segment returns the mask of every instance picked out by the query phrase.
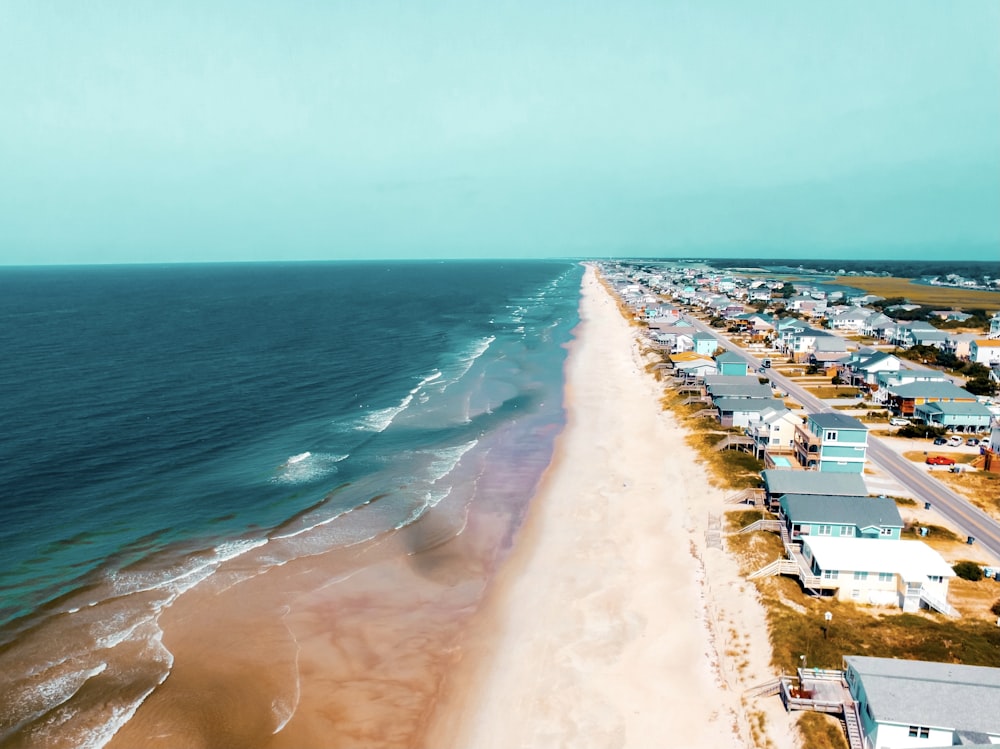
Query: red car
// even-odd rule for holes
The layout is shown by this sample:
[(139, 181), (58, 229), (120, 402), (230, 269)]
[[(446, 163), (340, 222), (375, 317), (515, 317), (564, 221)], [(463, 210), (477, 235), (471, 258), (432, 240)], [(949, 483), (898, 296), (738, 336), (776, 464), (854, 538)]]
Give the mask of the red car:
[(954, 459), (944, 456), (937, 455), (935, 456), (931, 456), (926, 459), (926, 463), (930, 465), (943, 465), (950, 466), (956, 463)]

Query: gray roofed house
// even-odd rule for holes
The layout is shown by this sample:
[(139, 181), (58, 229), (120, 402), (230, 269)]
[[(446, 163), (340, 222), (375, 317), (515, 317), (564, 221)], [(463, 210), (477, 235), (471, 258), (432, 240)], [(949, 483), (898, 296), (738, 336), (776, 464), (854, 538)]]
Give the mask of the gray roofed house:
[(864, 496), (869, 493), (861, 474), (847, 473), (824, 473), (816, 471), (805, 471), (782, 469), (768, 469), (763, 471), (762, 475), (767, 493), (773, 503), (786, 494), (805, 494), (847, 496)]
[(1000, 705), (1000, 668), (863, 656), (844, 656), (845, 675), (851, 694), (857, 702), (866, 744), (874, 749), (885, 749), (889, 747), (969, 745), (970, 740), (980, 744), (1000, 743), (1000, 713), (995, 706)]
[(743, 377), (744, 383), (717, 383), (711, 384), (706, 382), (705, 388), (707, 393), (714, 398), (743, 398), (750, 399), (773, 398), (773, 392), (769, 384), (758, 382), (756, 378), (750, 377)]
[(828, 413), (817, 413), (809, 415), (809, 419), (822, 429), (866, 429), (865, 425), (857, 419), (838, 412), (830, 412)]
[(817, 535), (855, 537), (875, 539), (899, 539), (903, 523), (895, 502), (887, 497), (853, 496), (843, 496), (824, 494), (805, 495), (789, 493), (782, 496), (779, 502), (782, 517), (788, 528), (790, 536), (794, 541), (802, 536)]
[(772, 398), (718, 397), (713, 400), (714, 406), (718, 409), (721, 425), (727, 427), (747, 427), (761, 419), (763, 412), (784, 408), (783, 401)]

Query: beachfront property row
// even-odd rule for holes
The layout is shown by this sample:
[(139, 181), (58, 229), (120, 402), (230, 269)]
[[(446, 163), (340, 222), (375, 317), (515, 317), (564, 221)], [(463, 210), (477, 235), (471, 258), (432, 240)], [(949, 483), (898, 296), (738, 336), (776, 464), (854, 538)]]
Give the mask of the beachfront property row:
[(897, 606), (907, 612), (927, 608), (951, 615), (957, 614), (947, 601), (949, 581), (954, 577), (954, 570), (937, 552), (919, 540), (901, 540), (903, 522), (894, 501), (888, 498), (868, 496), (862, 476), (854, 474), (831, 474), (773, 469), (763, 471), (767, 503), (777, 514), (776, 521), (760, 520), (743, 530), (772, 530), (780, 534), (786, 556), (752, 573), (751, 578), (782, 574), (796, 576), (805, 590), (821, 596), (828, 596), (865, 605)]

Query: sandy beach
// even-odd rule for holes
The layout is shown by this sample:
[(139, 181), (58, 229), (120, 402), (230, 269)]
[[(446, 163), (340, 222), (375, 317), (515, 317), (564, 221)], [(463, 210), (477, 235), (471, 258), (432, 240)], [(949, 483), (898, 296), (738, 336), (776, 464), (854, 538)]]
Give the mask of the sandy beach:
[[(724, 509), (724, 493), (710, 486), (682, 432), (659, 405), (660, 387), (644, 367), (633, 331), (589, 267), (583, 282), (580, 325), (567, 362), (567, 425), (511, 558), (502, 569), (461, 648), (461, 661), (449, 672), (422, 747), (661, 747), (752, 746), (740, 695), (747, 686), (769, 678), (769, 648), (763, 610), (717, 543), (709, 546), (706, 532)], [(776, 746), (794, 746), (781, 705), (768, 705), (769, 718), (786, 724), (767, 733)]]

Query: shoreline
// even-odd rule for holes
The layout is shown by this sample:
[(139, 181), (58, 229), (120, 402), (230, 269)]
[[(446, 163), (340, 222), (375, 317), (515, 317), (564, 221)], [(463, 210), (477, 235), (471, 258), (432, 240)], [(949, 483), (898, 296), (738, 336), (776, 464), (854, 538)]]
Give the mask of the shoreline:
[[(732, 558), (706, 543), (710, 514), (722, 515), (724, 494), (711, 486), (672, 416), (661, 409), (657, 383), (646, 371), (633, 332), (593, 269), (588, 265), (582, 285), (580, 319), (565, 367), (566, 423), (512, 553), (498, 573), (462, 641), (419, 745), (436, 747), (583, 746), (604, 747), (754, 745), (741, 694), (746, 687), (771, 677), (766, 621), (754, 589), (745, 585)], [(777, 736), (768, 736), (777, 747), (794, 747), (790, 720)], [(735, 642), (741, 655), (729, 655)]]

